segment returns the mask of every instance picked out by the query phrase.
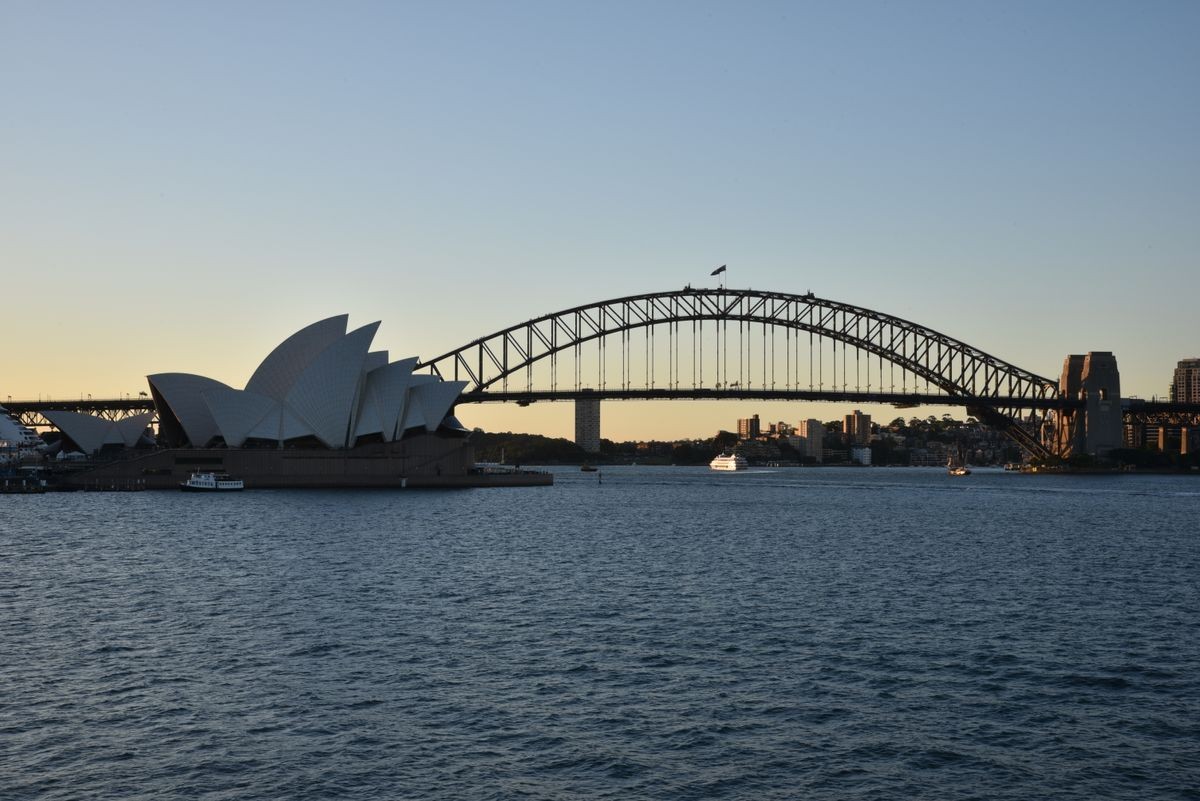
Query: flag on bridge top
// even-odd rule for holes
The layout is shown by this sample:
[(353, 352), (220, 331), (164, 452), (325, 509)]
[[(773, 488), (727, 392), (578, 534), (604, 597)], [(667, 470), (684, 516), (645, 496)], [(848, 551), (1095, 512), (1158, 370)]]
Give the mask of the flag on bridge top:
[(726, 271), (727, 265), (722, 265), (710, 273), (710, 276), (716, 276)]

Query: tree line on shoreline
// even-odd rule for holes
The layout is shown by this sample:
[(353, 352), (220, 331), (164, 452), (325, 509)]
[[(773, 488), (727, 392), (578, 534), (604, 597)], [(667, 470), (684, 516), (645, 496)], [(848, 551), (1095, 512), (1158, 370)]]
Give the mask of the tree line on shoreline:
[[(614, 441), (602, 438), (599, 453), (589, 453), (568, 439), (512, 432), (486, 432), (476, 429), (470, 437), (478, 460), (514, 464), (574, 465), (581, 464), (621, 464), (706, 465), (717, 455), (738, 450), (754, 463), (817, 464), (817, 459), (802, 454), (783, 437), (740, 440), (736, 433), (723, 430), (708, 438), (667, 441)], [(987, 427), (972, 418), (962, 421), (947, 415), (929, 417), (895, 418), (891, 423), (872, 426), (871, 463), (878, 466), (901, 466), (937, 463), (951, 449), (963, 448), (972, 464), (981, 465), (1023, 461), (1021, 450), (999, 432)], [(1064, 466), (1081, 468), (1121, 466), (1153, 470), (1200, 470), (1200, 453), (1183, 454), (1146, 449), (1123, 448), (1113, 451), (1103, 460), (1081, 455), (1070, 460)], [(826, 464), (845, 464), (849, 462), (848, 444), (841, 434), (841, 421), (826, 422), (823, 446)]]

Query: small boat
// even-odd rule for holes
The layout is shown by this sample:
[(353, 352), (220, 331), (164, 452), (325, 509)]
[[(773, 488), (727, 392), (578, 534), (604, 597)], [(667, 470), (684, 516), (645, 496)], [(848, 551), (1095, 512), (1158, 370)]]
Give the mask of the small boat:
[(581, 467), (581, 472), (597, 472), (598, 468), (587, 463), (584, 463)]
[(748, 462), (745, 457), (739, 454), (721, 454), (714, 458), (710, 463), (710, 469), (720, 471), (732, 471), (745, 470), (749, 467)]
[(947, 462), (947, 471), (949, 476), (966, 476), (971, 474), (970, 469), (966, 466), (961, 447), (960, 445), (957, 453), (950, 456)]
[(219, 472), (193, 472), (186, 482), (180, 482), (180, 490), (185, 491), (210, 492), (217, 491), (239, 491), (244, 489), (244, 480), (231, 478), (227, 473)]

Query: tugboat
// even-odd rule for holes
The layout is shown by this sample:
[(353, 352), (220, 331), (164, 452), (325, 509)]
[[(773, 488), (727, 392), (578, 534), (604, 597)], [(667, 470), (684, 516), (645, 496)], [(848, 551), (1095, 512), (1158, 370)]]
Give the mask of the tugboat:
[(185, 491), (205, 492), (236, 491), (244, 490), (244, 482), (240, 479), (235, 479), (223, 472), (193, 472), (187, 481), (180, 483), (180, 490)]

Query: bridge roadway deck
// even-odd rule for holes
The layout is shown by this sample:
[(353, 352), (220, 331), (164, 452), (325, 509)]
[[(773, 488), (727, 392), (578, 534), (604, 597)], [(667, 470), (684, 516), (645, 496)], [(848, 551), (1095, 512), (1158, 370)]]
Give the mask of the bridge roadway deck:
[(156, 411), (151, 399), (147, 397), (138, 398), (96, 399), (89, 398), (85, 399), (29, 400), (21, 400), (7, 401), (0, 404), (10, 414), (19, 415), (32, 412), (56, 411), (99, 412), (121, 411), (133, 413)]
[[(585, 399), (612, 400), (780, 400), (845, 402), (894, 405), (901, 408), (928, 405), (957, 406), (983, 406), (999, 408), (1058, 409), (1081, 408), (1082, 401), (1057, 398), (982, 397), (955, 396), (939, 393), (917, 393), (864, 391), (734, 388), (694, 388), (513, 390), (464, 393), (458, 403), (514, 402), (523, 405), (539, 402), (570, 401)], [(16, 416), (58, 410), (92, 413), (133, 413), (156, 411), (150, 398), (89, 399), (79, 400), (17, 400), (1, 404), (9, 413)], [(1181, 403), (1135, 399), (1122, 399), (1125, 416), (1143, 416), (1200, 417), (1200, 403)]]
[(468, 392), (459, 397), (458, 403), (514, 402), (522, 406), (540, 402), (585, 400), (777, 400), (850, 402), (864, 404), (887, 404), (903, 408), (927, 405), (962, 406), (982, 406), (998, 408), (1057, 409), (1079, 408), (1082, 401), (1056, 398), (1040, 398), (955, 396), (942, 393), (906, 393), (852, 390), (825, 390), (734, 388), (682, 388), (521, 390)]

